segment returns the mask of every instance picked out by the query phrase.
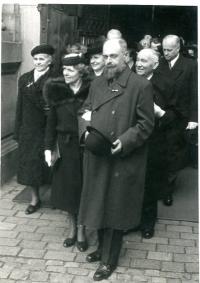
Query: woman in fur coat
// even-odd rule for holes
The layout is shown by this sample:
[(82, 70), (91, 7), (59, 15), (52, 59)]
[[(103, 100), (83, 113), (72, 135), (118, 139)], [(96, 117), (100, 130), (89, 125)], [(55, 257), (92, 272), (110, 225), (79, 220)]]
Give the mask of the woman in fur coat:
[(39, 187), (47, 182), (48, 172), (49, 170), (45, 162), (44, 155), (44, 141), (47, 111), (43, 97), (43, 87), (46, 80), (53, 75), (52, 60), (52, 56), (54, 52), (54, 48), (52, 46), (43, 44), (35, 47), (32, 49), (31, 54), (33, 58), (34, 69), (24, 74), (19, 78), (18, 87), (18, 94), (16, 112), (14, 135), (13, 137), (18, 143), (19, 162), (18, 163), (17, 181), (21, 184), (25, 185), (30, 188), (31, 196), (31, 201), (25, 211), (26, 214), (34, 213), (40, 206)]
[[(88, 95), (89, 85), (88, 81), (83, 78), (87, 70), (85, 65), (83, 56), (74, 53), (66, 55), (62, 60), (63, 70), (63, 77), (50, 80), (46, 83), (45, 90), (45, 97), (46, 97), (50, 107), (50, 111), (47, 123), (45, 143), (45, 158), (48, 165), (53, 167), (53, 174), (51, 200), (54, 207), (68, 212), (70, 221), (69, 233), (63, 244), (65, 248), (71, 246), (77, 242), (77, 248), (81, 251), (85, 251), (87, 248), (87, 244), (84, 227), (80, 226), (77, 230), (77, 225), (76, 221), (79, 207), (82, 183), (82, 150), (79, 144), (79, 136), (77, 112), (81, 107)], [(53, 164), (54, 152), (56, 148), (59, 149), (60, 158)]]

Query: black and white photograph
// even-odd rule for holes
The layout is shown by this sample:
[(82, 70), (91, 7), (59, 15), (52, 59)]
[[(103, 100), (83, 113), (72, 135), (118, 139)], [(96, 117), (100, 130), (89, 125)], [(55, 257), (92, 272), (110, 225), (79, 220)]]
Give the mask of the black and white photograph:
[(127, 1), (29, 1), (1, 1), (1, 178), (0, 201), (0, 283), (91, 283), (97, 281), (112, 283), (199, 283), (199, 255), (198, 128), (198, 53), (199, 33), (198, 4), (197, 0), (187, 1)]

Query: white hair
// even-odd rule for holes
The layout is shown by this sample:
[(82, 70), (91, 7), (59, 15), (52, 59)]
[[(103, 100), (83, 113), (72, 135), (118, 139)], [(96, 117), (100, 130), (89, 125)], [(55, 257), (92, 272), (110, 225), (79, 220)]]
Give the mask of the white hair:
[(158, 52), (150, 48), (145, 48), (147, 49), (143, 49), (137, 53), (139, 54), (137, 55), (142, 54), (146, 55), (151, 58), (154, 63), (158, 63), (159, 61), (159, 56), (160, 56)]
[(163, 38), (163, 42), (166, 40), (170, 40), (174, 41), (175, 44), (179, 47), (180, 47), (180, 38), (176, 35), (168, 35)]

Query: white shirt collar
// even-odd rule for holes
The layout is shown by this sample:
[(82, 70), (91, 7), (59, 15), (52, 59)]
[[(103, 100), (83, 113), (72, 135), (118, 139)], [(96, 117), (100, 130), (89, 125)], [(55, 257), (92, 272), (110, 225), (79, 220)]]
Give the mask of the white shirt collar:
[(149, 80), (153, 77), (153, 73), (149, 75), (146, 79)]
[(170, 61), (170, 64), (171, 68), (174, 66), (179, 57), (179, 53), (174, 59)]

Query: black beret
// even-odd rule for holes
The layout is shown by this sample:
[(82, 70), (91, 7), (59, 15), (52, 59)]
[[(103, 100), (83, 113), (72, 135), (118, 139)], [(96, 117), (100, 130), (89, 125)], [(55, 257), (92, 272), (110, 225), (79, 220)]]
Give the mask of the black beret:
[(88, 47), (87, 54), (89, 56), (91, 56), (97, 54), (102, 54), (103, 50), (103, 43), (99, 43), (97, 44), (96, 44), (92, 46)]
[(71, 54), (65, 55), (62, 59), (62, 65), (69, 66), (78, 65), (76, 64), (84, 63), (85, 65), (85, 59), (84, 55), (80, 53), (81, 54), (77, 54), (73, 53), (75, 54)]
[(90, 126), (87, 126), (87, 130), (89, 133), (85, 141), (85, 148), (93, 153), (93, 154), (101, 156), (110, 155), (111, 153), (111, 148), (114, 148), (114, 146), (112, 143), (105, 135), (95, 128)]
[(55, 50), (54, 49), (51, 45), (46, 44), (42, 44), (40, 45), (39, 45), (35, 47), (31, 50), (31, 55), (33, 56), (37, 54), (44, 54), (53, 55)]

